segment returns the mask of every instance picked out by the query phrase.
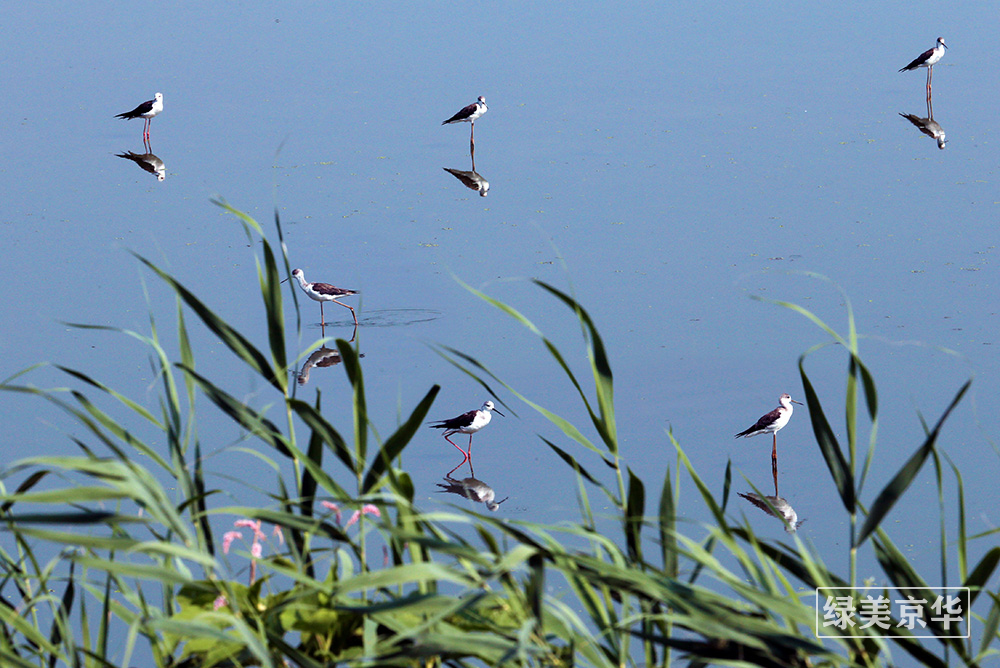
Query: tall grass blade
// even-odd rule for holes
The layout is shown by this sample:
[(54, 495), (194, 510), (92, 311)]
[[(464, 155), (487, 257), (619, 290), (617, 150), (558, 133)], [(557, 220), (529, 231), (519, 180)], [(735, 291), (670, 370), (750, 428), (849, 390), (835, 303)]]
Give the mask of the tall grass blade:
[(165, 281), (212, 332), (244, 362), (260, 375), (263, 379), (284, 395), (287, 382), (283, 369), (278, 373), (258, 349), (245, 337), (229, 325), (212, 311), (191, 292), (174, 278), (140, 255), (132, 254)]
[[(287, 362), (284, 315), (280, 283), (276, 262), (271, 247), (266, 238), (262, 238), (262, 242), (264, 258), (264, 271), (260, 279), (271, 354), (275, 370), (283, 370), (287, 368)], [(287, 374), (281, 373), (275, 378), (283, 387), (287, 394), (289, 378)]]
[(980, 661), (991, 656), (996, 657), (1000, 652), (996, 649), (1000, 640), (1000, 607), (1000, 596), (992, 592), (986, 592), (992, 601), (990, 610), (983, 623), (982, 636), (979, 651), (976, 657), (976, 661)]
[(409, 418), (387, 439), (375, 457), (362, 484), (361, 495), (370, 494), (380, 485), (384, 474), (391, 466), (392, 461), (396, 459), (411, 440), (425, 420), (430, 409), (440, 389), (439, 385), (434, 385), (411, 413)]
[(962, 586), (970, 588), (972, 604), (974, 603), (978, 596), (983, 591), (994, 574), (1000, 561), (1000, 547), (993, 547), (984, 555), (963, 583)]
[(642, 563), (641, 534), (644, 521), (645, 501), (644, 485), (629, 467), (628, 472), (628, 493), (624, 521), (625, 536), (629, 559), (635, 564)]
[(669, 467), (665, 473), (663, 487), (661, 492), (658, 516), (659, 536), (663, 571), (669, 577), (676, 578), (679, 574), (679, 564), (676, 538), (677, 504), (671, 482), (671, 471)]
[[(336, 341), (341, 357), (343, 366), (353, 389), (353, 406), (355, 445), (355, 451), (354, 455), (359, 465), (363, 465), (367, 458), (367, 439), (369, 429), (362, 370), (357, 352), (347, 341), (340, 339)], [(358, 474), (362, 473), (359, 468)]]
[(883, 489), (873, 503), (866, 519), (855, 541), (855, 547), (862, 545), (869, 535), (877, 528), (918, 474), (928, 456), (936, 443), (938, 435), (945, 421), (961, 399), (971, 384), (971, 380), (965, 382), (942, 415), (933, 429), (924, 442)]
[(293, 455), (284, 436), (279, 428), (267, 418), (251, 409), (247, 405), (233, 397), (193, 370), (177, 364), (179, 368), (190, 376), (209, 399), (228, 416), (249, 432), (263, 441), (288, 458), (292, 459)]
[[(347, 445), (346, 441), (339, 433), (325, 418), (319, 411), (319, 402), (315, 408), (311, 405), (300, 400), (292, 399), (288, 403), (296, 415), (305, 422), (312, 431), (312, 435), (319, 438), (332, 450), (334, 454), (355, 477), (361, 474), (364, 462), (356, 460), (353, 453)], [(318, 472), (312, 473), (319, 479)]]
[(573, 298), (545, 282), (535, 279), (533, 282), (558, 298), (572, 310), (584, 326), (591, 353), (591, 360), (600, 415), (599, 419), (592, 416), (594, 423), (614, 456), (618, 456), (618, 449), (614, 407), (613, 375), (603, 342), (587, 311)]
[(826, 463), (845, 509), (850, 513), (854, 513), (856, 500), (854, 482), (850, 467), (823, 410), (820, 400), (804, 368), (805, 355), (801, 355), (798, 364), (807, 406), (815, 438)]

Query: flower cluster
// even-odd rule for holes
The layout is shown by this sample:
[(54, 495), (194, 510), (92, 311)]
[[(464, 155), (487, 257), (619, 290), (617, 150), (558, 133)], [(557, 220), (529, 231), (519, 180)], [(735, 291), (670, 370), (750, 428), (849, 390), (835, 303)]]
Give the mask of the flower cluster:
[[(373, 515), (378, 518), (381, 518), (381, 512), (379, 508), (372, 504), (364, 504), (361, 508), (353, 513), (344, 528), (348, 528), (357, 523), (361, 516), (369, 514)], [(340, 524), (342, 520), (342, 514), (338, 504), (327, 501), (322, 501), (320, 505), (335, 513), (337, 523)]]

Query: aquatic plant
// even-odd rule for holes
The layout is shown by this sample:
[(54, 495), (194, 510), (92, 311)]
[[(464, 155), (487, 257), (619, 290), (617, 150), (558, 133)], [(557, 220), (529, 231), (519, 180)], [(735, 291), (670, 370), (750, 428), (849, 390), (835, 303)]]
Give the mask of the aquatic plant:
[[(727, 512), (732, 473), (727, 469), (720, 498), (700, 476), (671, 432), (662, 436), (677, 452), (677, 464), (659, 480), (644, 480), (620, 457), (611, 358), (583, 304), (550, 284), (535, 283), (579, 322), (591, 378), (581, 379), (556, 345), (516, 308), (470, 287), (470, 293), (501, 310), (535, 334), (574, 388), (591, 422), (577, 426), (490, 372), (488, 364), (456, 349), (439, 347), (442, 356), (486, 385), (499, 384), (550, 421), (564, 438), (543, 441), (576, 475), (581, 518), (575, 525), (546, 526), (463, 509), (430, 511), (417, 505), (402, 456), (438, 394), (434, 385), (388, 430), (370, 424), (359, 352), (347, 340), (335, 342), (352, 393), (353, 434), (344, 437), (324, 414), (320, 392), (309, 402), (294, 394), (279, 282), (291, 270), (254, 219), (218, 201), (240, 221), (247, 236), (261, 243), (255, 267), (265, 313), (266, 351), (229, 325), (177, 279), (143, 257), (138, 260), (177, 294), (176, 360), (170, 359), (152, 313), (149, 334), (120, 331), (146, 344), (160, 387), (157, 406), (150, 408), (81, 371), (59, 366), (76, 388), (40, 389), (24, 382), (26, 371), (2, 382), (1, 390), (36, 396), (63, 409), (84, 433), (73, 437), (79, 456), (37, 456), (16, 462), (3, 472), (2, 516), (9, 538), (2, 552), (0, 660), (4, 666), (127, 666), (147, 655), (155, 666), (500, 665), (652, 666), (673, 663), (781, 666), (814, 665), (890, 665), (902, 654), (923, 666), (978, 665), (997, 655), (1000, 597), (995, 580), (1000, 548), (988, 547), (975, 565), (968, 562), (974, 545), (990, 536), (967, 536), (961, 475), (950, 467), (959, 488), (959, 540), (953, 545), (942, 536), (941, 559), (957, 559), (962, 584), (972, 590), (973, 632), (968, 640), (940, 637), (921, 643), (904, 629), (815, 637), (814, 588), (842, 591), (857, 584), (854, 564), (858, 550), (873, 550), (888, 585), (927, 588), (928, 579), (913, 570), (882, 523), (929, 460), (934, 463), (940, 497), (946, 470), (936, 444), (944, 423), (969, 386), (962, 385), (898, 474), (868, 502), (864, 482), (874, 456), (879, 410), (875, 381), (860, 356), (853, 317), (848, 307), (848, 334), (843, 337), (810, 312), (786, 303), (825, 330), (847, 355), (845, 447), (838, 439), (806, 369), (807, 351), (798, 362), (815, 437), (849, 520), (851, 567), (846, 577), (833, 572), (795, 533), (786, 542), (765, 538)], [(254, 455), (277, 471), (268, 507), (220, 504), (203, 467), (203, 442), (194, 417), (201, 398), (238, 425), (258, 448)], [(197, 370), (187, 322), (192, 316), (268, 387), (268, 411), (248, 405)], [(682, 529), (681, 484), (693, 484), (713, 524)], [(588, 496), (596, 491), (610, 502), (620, 534), (598, 529)], [(240, 549), (231, 523), (252, 530), (250, 550)], [(856, 456), (862, 422), (870, 425), (868, 456)], [(611, 486), (591, 472), (589, 459), (611, 471)], [(390, 434), (376, 443), (372, 433)]]

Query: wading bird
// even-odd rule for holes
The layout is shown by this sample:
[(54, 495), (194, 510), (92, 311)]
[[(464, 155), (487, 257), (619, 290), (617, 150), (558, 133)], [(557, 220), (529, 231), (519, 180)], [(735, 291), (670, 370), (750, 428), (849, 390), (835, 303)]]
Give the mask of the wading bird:
[(469, 122), (471, 126), (470, 142), (474, 143), (474, 121), (487, 112), (488, 108), (484, 96), (479, 96), (476, 102), (469, 105), (463, 108), (450, 118), (442, 122), (442, 124), (448, 124), (462, 122)]
[[(323, 303), (331, 301), (351, 310), (356, 327), (358, 322), (354, 308), (339, 301), (340, 298), (358, 294), (358, 291), (336, 287), (330, 284), (318, 282), (314, 283), (307, 282), (301, 269), (295, 268), (292, 273), (292, 277), (297, 279), (303, 291), (313, 300), (321, 303), (321, 325), (325, 327), (325, 316), (323, 312)], [(285, 279), (282, 283), (289, 280)]]
[(136, 118), (142, 118), (145, 120), (143, 130), (143, 138), (149, 140), (149, 129), (152, 118), (163, 111), (163, 95), (157, 91), (153, 100), (145, 101), (132, 110), (115, 116), (117, 118), (128, 120)]
[[(446, 440), (462, 452), (465, 458), (462, 463), (471, 459), (471, 449), (472, 435), (490, 423), (493, 411), (505, 417), (500, 411), (496, 410), (492, 401), (487, 400), (479, 410), (471, 410), (456, 417), (440, 421), (430, 426), (434, 428), (445, 429), (443, 435)], [(456, 433), (469, 434), (469, 442), (468, 451), (464, 450), (448, 437)]]
[(747, 429), (735, 435), (736, 438), (743, 437), (750, 437), (760, 434), (771, 433), (773, 437), (772, 462), (776, 462), (776, 433), (782, 429), (789, 421), (793, 412), (793, 404), (802, 404), (791, 399), (790, 395), (786, 393), (779, 397), (779, 406), (762, 417), (753, 425)]
[(933, 67), (943, 56), (947, 47), (944, 41), (943, 37), (938, 37), (936, 46), (924, 52), (904, 67), (899, 70), (899, 72), (909, 71), (924, 67), (928, 69), (927, 76), (927, 90), (930, 95)]

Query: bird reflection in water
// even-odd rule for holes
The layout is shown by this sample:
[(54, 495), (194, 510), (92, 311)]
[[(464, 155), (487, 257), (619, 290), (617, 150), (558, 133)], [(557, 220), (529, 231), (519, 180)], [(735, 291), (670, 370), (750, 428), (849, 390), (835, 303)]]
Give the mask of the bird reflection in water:
[(789, 533), (794, 533), (801, 525), (805, 520), (799, 520), (796, 512), (784, 497), (770, 495), (762, 497), (758, 494), (754, 493), (742, 494), (744, 493), (738, 493), (740, 497), (745, 499), (771, 516), (781, 519), (785, 526), (785, 531)]
[(938, 148), (943, 150), (946, 146), (947, 140), (942, 126), (934, 119), (932, 101), (930, 97), (927, 98), (927, 116), (922, 118), (914, 114), (907, 114), (900, 112), (899, 115), (909, 121), (923, 133), (937, 142)]
[[(481, 175), (476, 171), (475, 156), (475, 144), (473, 139), (470, 143), (471, 170), (468, 171), (444, 167), (443, 169), (457, 178), (464, 185), (470, 189), (477, 191), (481, 197), (487, 197), (490, 186), (489, 182)], [(460, 115), (465, 114), (472, 117), (472, 121), (482, 113), (474, 113), (476, 110), (476, 104), (467, 107), (454, 117), (444, 123), (455, 122)], [(480, 96), (482, 102), (483, 114), (485, 111), (485, 106), (484, 99)], [(469, 120), (467, 117), (458, 120)]]
[[(324, 345), (312, 353), (303, 365), (297, 376), (297, 381), (300, 386), (306, 385), (309, 381), (311, 371), (314, 367), (323, 368), (335, 366), (343, 362), (342, 357), (338, 349), (334, 348), (330, 348)], [(352, 336), (348, 343), (353, 343), (356, 337), (357, 331), (357, 326), (355, 326)], [(361, 352), (358, 357), (362, 359), (365, 355)]]
[(468, 477), (460, 480), (450, 477), (453, 471), (445, 476), (445, 484), (437, 483), (438, 487), (442, 488), (439, 492), (453, 493), (478, 503), (484, 503), (489, 510), (495, 512), (503, 502), (510, 497), (506, 497), (500, 501), (495, 501), (495, 491), (484, 482), (474, 477)]
[(786, 533), (794, 533), (805, 520), (799, 520), (796, 512), (785, 498), (780, 496), (778, 490), (778, 468), (776, 457), (772, 462), (772, 472), (774, 488), (774, 495), (762, 496), (756, 493), (737, 494), (771, 516), (781, 519), (785, 526)]
[(155, 176), (157, 180), (161, 182), (165, 180), (165, 166), (162, 160), (154, 154), (149, 151), (149, 146), (145, 145), (147, 152), (142, 154), (138, 154), (131, 151), (127, 151), (115, 155), (118, 157), (128, 159), (132, 161), (145, 171)]
[(478, 191), (479, 195), (483, 197), (487, 196), (490, 186), (489, 182), (483, 177), (475, 171), (464, 171), (445, 167), (443, 169), (457, 178), (464, 185), (470, 189)]

